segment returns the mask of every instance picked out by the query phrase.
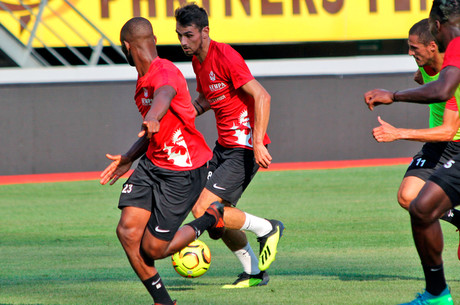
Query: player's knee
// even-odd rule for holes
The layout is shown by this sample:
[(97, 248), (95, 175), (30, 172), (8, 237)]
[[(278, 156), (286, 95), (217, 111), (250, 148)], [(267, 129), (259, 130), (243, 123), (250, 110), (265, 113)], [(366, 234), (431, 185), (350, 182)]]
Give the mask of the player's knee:
[(148, 256), (148, 258), (152, 259), (153, 260), (157, 260), (162, 259), (168, 256), (168, 253), (164, 250), (167, 250), (159, 247), (155, 247), (154, 245), (146, 245), (142, 244), (142, 250), (144, 254)]
[(405, 209), (408, 210), (411, 203), (411, 202), (414, 198), (405, 192), (398, 192), (398, 196), (397, 199), (400, 206)]
[(119, 223), (116, 229), (116, 233), (119, 240), (123, 246), (125, 248), (134, 245), (139, 245), (142, 234), (142, 232), (137, 232), (139, 231), (134, 228), (128, 227), (124, 225), (121, 223)]
[(195, 218), (198, 218), (202, 216), (205, 212), (207, 208), (203, 205), (198, 203), (197, 204), (196, 203), (192, 209), (192, 213)]
[(427, 199), (422, 196), (419, 196), (411, 202), (409, 207), (409, 211), (411, 218), (412, 223), (420, 225), (427, 225), (432, 223), (437, 220), (437, 218), (432, 208), (433, 204)]

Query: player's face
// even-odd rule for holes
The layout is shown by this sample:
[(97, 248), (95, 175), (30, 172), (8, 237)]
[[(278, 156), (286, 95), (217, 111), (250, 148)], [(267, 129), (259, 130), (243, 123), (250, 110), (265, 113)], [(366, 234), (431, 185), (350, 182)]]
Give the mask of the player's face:
[(410, 35), (408, 41), (409, 50), (408, 53), (411, 56), (413, 56), (418, 66), (422, 66), (429, 65), (432, 61), (435, 55), (432, 44), (426, 45), (424, 45), (421, 41), (420, 43), (419, 36), (417, 35)]
[(202, 49), (203, 43), (203, 33), (204, 29), (200, 31), (195, 25), (187, 26), (183, 26), (176, 22), (176, 32), (182, 48), (185, 54), (188, 56), (198, 55)]

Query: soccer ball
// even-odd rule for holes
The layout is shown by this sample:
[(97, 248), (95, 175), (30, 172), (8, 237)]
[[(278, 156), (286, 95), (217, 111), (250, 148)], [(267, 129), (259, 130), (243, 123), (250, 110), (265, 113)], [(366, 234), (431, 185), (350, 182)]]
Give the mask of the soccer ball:
[(210, 266), (211, 262), (211, 255), (209, 247), (203, 242), (199, 240), (195, 240), (189, 244), (189, 245), (173, 255), (172, 256), (172, 263), (175, 270), (178, 274), (184, 277), (191, 278), (195, 278), (200, 276), (207, 272)]

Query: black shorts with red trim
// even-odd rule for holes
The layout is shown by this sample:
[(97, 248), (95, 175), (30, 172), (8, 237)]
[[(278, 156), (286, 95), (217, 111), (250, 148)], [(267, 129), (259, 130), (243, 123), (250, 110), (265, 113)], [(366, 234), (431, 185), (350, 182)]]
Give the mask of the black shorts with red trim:
[(119, 201), (119, 209), (129, 206), (141, 208), (152, 212), (147, 226), (150, 232), (156, 237), (162, 240), (168, 241), (172, 239), (184, 220), (188, 215), (198, 198), (206, 182), (206, 177), (207, 169), (206, 164), (199, 168), (187, 171), (174, 171), (162, 168), (155, 165), (144, 155), (140, 160), (137, 167), (123, 186)]
[(460, 142), (452, 142), (433, 142), (425, 143), (422, 148), (413, 158), (404, 176), (404, 177), (413, 176), (417, 177), (425, 181), (439, 169), (456, 155), (460, 153)]
[(235, 206), (243, 193), (259, 169), (259, 165), (255, 161), (253, 150), (242, 148), (226, 148), (216, 142), (216, 145), (213, 151), (213, 156), (208, 165), (208, 179), (206, 185), (206, 189)]

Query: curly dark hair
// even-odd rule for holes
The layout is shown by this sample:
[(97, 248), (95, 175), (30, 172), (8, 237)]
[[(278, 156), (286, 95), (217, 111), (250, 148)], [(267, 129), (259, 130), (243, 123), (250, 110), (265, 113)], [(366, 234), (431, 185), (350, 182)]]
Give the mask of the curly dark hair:
[(208, 15), (205, 9), (200, 7), (194, 3), (192, 4), (188, 4), (177, 9), (176, 8), (175, 15), (176, 21), (183, 26), (189, 26), (194, 25), (201, 31), (205, 27), (209, 25), (208, 19)]
[(450, 18), (457, 15), (460, 15), (460, 1), (458, 0), (434, 0), (433, 3), (432, 8), (430, 12), (430, 16), (436, 20), (438, 20), (442, 23), (449, 21)]

